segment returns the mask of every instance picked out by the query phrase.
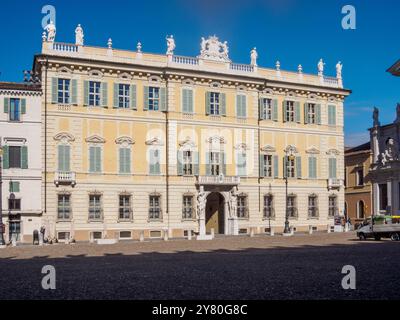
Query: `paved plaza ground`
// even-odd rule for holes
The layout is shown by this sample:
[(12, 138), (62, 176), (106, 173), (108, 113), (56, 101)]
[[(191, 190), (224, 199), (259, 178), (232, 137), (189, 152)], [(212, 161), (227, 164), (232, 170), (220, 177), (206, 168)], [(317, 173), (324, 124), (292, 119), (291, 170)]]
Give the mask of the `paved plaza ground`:
[[(180, 240), (145, 242), (121, 242), (115, 245), (78, 244), (72, 245), (59, 244), (41, 247), (25, 246), (0, 250), (0, 265), (2, 284), (0, 288), (0, 299), (273, 299), (400, 299), (400, 278), (399, 274), (400, 254), (400, 242), (382, 241), (357, 241), (355, 233), (339, 234), (320, 233), (312, 235), (297, 235), (288, 238), (280, 236), (234, 237), (221, 237), (212, 241)], [(42, 275), (41, 270), (44, 265), (53, 265), (56, 270), (56, 290), (46, 291), (41, 288)], [(344, 276), (341, 272), (344, 265), (353, 265), (356, 269), (357, 290), (344, 290), (340, 284)]]

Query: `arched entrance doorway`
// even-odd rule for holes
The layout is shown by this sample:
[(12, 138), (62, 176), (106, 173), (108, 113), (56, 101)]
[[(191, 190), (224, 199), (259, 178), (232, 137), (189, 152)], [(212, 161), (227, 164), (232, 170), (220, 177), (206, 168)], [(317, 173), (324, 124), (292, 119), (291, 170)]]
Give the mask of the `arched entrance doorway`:
[(224, 197), (220, 193), (216, 192), (212, 192), (212, 193), (208, 195), (207, 199), (206, 208), (206, 232), (209, 233), (211, 232), (211, 229), (214, 229), (215, 234), (225, 234), (225, 222)]

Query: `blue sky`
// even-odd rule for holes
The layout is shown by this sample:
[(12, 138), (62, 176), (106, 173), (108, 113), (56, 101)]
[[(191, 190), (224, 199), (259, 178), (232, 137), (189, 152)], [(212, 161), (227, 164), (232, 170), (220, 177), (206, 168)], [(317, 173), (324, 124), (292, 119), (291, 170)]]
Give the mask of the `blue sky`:
[[(73, 42), (75, 25), (81, 23), (85, 32), (85, 44), (105, 46), (108, 38), (112, 36), (114, 48), (134, 49), (138, 40), (142, 42), (144, 52), (165, 53), (165, 35), (173, 34), (177, 42), (176, 54), (194, 56), (198, 54), (200, 38), (215, 34), (223, 41), (229, 41), (230, 57), (234, 62), (249, 63), (249, 50), (256, 45), (259, 55), (258, 65), (272, 68), (279, 59), (284, 70), (296, 70), (298, 64), (302, 64), (305, 73), (316, 73), (318, 59), (322, 57), (326, 63), (326, 73), (334, 76), (337, 60), (344, 63), (343, 74), (345, 86), (354, 91), (345, 106), (345, 121), (346, 143), (350, 146), (367, 141), (373, 106), (378, 106), (381, 111), (381, 123), (389, 123), (395, 119), (395, 104), (400, 100), (400, 79), (392, 76), (385, 71), (400, 58), (400, 41), (398, 19), (400, 0), (351, 0), (347, 1), (333, 0), (171, 0), (136, 1), (120, 0), (107, 1), (89, 0), (50, 1), (24, 0), (16, 1), (2, 0), (0, 25), (2, 49), (0, 53), (0, 81), (22, 81), (22, 70), (31, 68), (33, 55), (40, 51), (42, 29), (41, 25), (42, 15), (41, 10), (44, 5), (55, 5), (57, 16), (57, 42)], [(354, 5), (357, 15), (357, 30), (342, 30), (342, 7), (348, 4)]]

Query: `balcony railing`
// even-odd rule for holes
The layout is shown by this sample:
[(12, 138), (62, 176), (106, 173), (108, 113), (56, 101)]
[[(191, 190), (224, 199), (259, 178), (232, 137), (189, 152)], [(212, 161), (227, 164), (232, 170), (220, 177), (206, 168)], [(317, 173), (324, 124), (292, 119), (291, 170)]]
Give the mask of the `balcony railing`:
[(236, 176), (225, 176), (222, 175), (218, 176), (199, 176), (198, 179), (197, 183), (200, 185), (239, 185), (240, 183), (240, 177)]
[(324, 84), (332, 85), (334, 86), (338, 86), (339, 84), (339, 83), (338, 79), (334, 77), (330, 77), (324, 76), (323, 81), (324, 79)]
[(328, 188), (329, 190), (338, 189), (340, 190), (341, 187), (343, 187), (343, 180), (339, 179), (330, 178), (329, 180), (328, 178)]
[(239, 64), (231, 63), (230, 66), (230, 70), (238, 71), (243, 72), (254, 72), (254, 66), (250, 65), (243, 64)]
[(74, 44), (58, 43), (53, 43), (53, 50), (57, 51), (66, 52), (78, 52), (78, 46)]
[(74, 172), (59, 171), (55, 172), (55, 182), (56, 186), (61, 185), (69, 185), (75, 186), (76, 182), (76, 176), (75, 172)]
[(172, 62), (179, 64), (192, 65), (199, 65), (199, 61), (197, 58), (181, 56), (173, 56), (172, 58)]

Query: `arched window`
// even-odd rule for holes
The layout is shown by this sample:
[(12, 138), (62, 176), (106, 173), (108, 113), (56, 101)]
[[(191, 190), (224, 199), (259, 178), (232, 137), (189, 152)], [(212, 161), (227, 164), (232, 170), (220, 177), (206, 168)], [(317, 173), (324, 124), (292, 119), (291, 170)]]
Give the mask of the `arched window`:
[(364, 219), (365, 217), (365, 205), (363, 201), (361, 199), (359, 202), (358, 200), (357, 207), (357, 215), (358, 219)]

